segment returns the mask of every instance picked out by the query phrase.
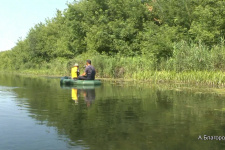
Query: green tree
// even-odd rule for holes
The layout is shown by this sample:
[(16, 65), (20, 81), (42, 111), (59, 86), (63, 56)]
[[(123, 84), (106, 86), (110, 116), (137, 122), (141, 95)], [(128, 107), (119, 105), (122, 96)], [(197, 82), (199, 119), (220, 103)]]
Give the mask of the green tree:
[(191, 26), (190, 31), (189, 31), (192, 36), (193, 39), (197, 41), (199, 41), (199, 40), (211, 46), (215, 44), (220, 43), (222, 37), (223, 38), (224, 38), (225, 32), (225, 18), (224, 20), (225, 12), (225, 8), (224, 10), (225, 4), (223, 0), (205, 0), (207, 1), (202, 1), (202, 3), (198, 6), (196, 7), (194, 12), (193, 13), (193, 20)]

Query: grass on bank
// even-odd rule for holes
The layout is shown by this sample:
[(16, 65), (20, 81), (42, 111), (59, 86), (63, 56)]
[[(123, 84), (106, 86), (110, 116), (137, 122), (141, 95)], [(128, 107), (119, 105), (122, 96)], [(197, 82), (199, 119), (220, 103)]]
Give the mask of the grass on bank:
[[(197, 71), (181, 72), (177, 73), (173, 71), (146, 71), (142, 72), (136, 72), (125, 74), (127, 73), (125, 73), (123, 78), (107, 78), (110, 79), (118, 79), (128, 81), (138, 81), (142, 82), (161, 83), (186, 83), (191, 84), (206, 85), (220, 87), (225, 87), (225, 73), (221, 71), (213, 72), (215, 71)], [(65, 74), (62, 72), (51, 72), (51, 70), (24, 70), (19, 72), (19, 73), (37, 75), (58, 76), (67, 76), (70, 74)], [(103, 80), (106, 78), (97, 73), (97, 78), (102, 78)]]
[(80, 68), (81, 72), (83, 72), (86, 59), (91, 59), (96, 69), (97, 75), (95, 75), (99, 78), (111, 78), (116, 79), (121, 78), (123, 79), (143, 81), (160, 82), (173, 82), (192, 83), (212, 85), (217, 85), (224, 86), (225, 82), (225, 50), (224, 41), (217, 45), (210, 48), (200, 43), (197, 44), (187, 43), (183, 41), (174, 44), (172, 57), (168, 58), (158, 58), (150, 53), (139, 56), (130, 57), (122, 56), (120, 54), (113, 56), (108, 56), (103, 54), (93, 53), (84, 53), (75, 57), (74, 59), (57, 58), (48, 62), (43, 61), (39, 63), (25, 62), (27, 63), (16, 64), (11, 61), (8, 61), (3, 64), (0, 64), (0, 70), (4, 70), (11, 71), (18, 73), (32, 74), (41, 75), (45, 75), (70, 76), (70, 70), (74, 63), (79, 63)]

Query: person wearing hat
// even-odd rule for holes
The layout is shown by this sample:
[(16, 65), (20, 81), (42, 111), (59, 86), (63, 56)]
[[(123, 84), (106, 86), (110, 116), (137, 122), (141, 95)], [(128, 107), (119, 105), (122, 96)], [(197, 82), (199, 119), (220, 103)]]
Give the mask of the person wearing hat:
[(79, 75), (78, 80), (95, 80), (95, 76), (96, 72), (95, 69), (91, 64), (91, 60), (88, 59), (86, 62), (85, 72), (80, 76)]
[(71, 69), (71, 78), (73, 79), (77, 79), (80, 73), (79, 71), (79, 67), (78, 63), (75, 63), (73, 67)]

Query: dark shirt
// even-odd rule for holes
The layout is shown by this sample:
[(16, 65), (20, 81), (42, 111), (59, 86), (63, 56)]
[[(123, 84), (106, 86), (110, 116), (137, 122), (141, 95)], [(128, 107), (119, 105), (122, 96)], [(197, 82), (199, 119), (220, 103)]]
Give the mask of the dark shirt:
[(87, 77), (87, 79), (91, 80), (95, 80), (95, 76), (96, 72), (94, 67), (91, 65), (90, 65), (86, 67), (85, 70)]

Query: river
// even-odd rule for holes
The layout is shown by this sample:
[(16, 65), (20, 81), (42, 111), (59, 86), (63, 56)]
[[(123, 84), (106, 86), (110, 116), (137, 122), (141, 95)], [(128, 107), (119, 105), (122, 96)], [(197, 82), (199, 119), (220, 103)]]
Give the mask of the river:
[(67, 87), (60, 87), (59, 78), (41, 77), (35, 77), (7, 74), (0, 74), (0, 150), (38, 150), (42, 149), (47, 150), (82, 150), (86, 149), (95, 150), (148, 150), (152, 149), (159, 150), (172, 150), (176, 149), (189, 150), (193, 149), (198, 150), (225, 149), (225, 90), (221, 89), (197, 87), (185, 85), (153, 85), (144, 83), (118, 82), (104, 82), (101, 86), (93, 88), (77, 87), (79, 88)]

